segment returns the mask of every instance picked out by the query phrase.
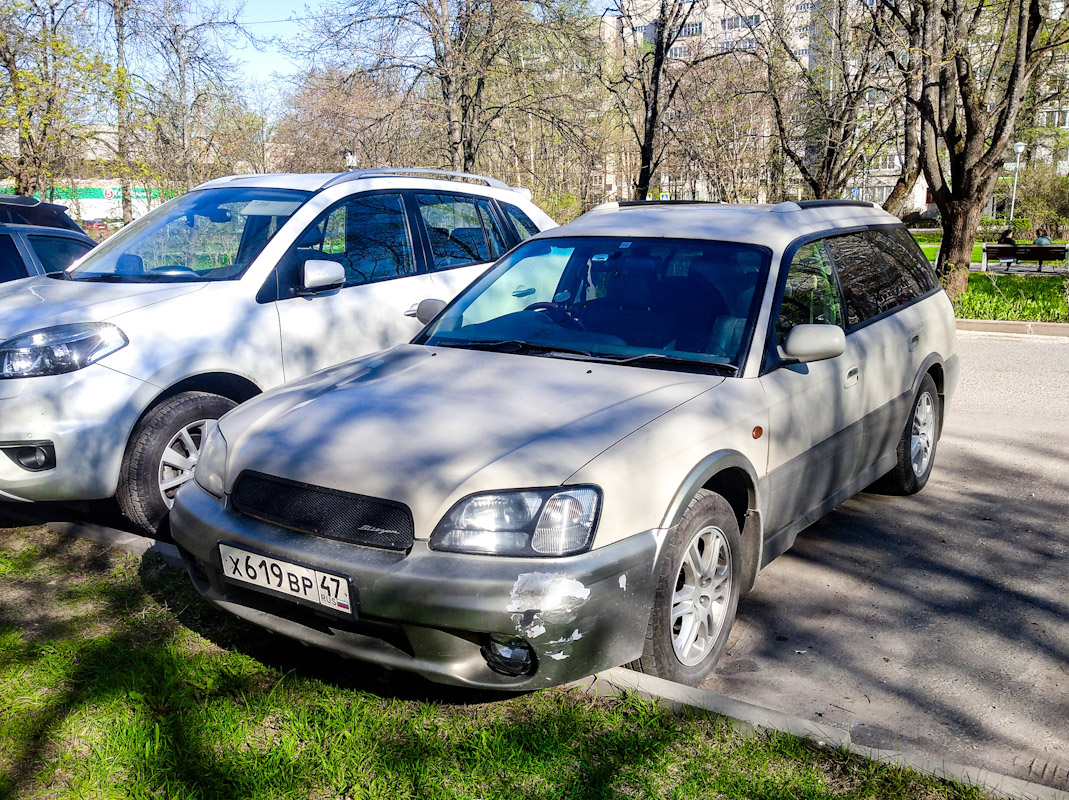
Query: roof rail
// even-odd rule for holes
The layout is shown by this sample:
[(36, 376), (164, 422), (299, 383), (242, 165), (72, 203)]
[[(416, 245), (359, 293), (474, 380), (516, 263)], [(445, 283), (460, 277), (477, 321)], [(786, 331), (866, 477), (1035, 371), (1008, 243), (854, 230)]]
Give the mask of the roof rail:
[(771, 212), (784, 213), (814, 208), (855, 207), (874, 209), (880, 209), (879, 205), (873, 202), (856, 200), (822, 199), (787, 201), (774, 205), (770, 210)]
[(631, 208), (647, 206), (682, 205), (722, 205), (721, 201), (703, 200), (669, 199), (671, 200), (641, 200), (619, 201), (618, 204), (619, 208)]
[(321, 190), (337, 184), (372, 177), (401, 176), (424, 176), (435, 178), (455, 179), (460, 178), (483, 183), (489, 187), (516, 191), (520, 191), (497, 179), (475, 174), (431, 168), (369, 168), (349, 171), (338, 175), (325, 182), (320, 188)]

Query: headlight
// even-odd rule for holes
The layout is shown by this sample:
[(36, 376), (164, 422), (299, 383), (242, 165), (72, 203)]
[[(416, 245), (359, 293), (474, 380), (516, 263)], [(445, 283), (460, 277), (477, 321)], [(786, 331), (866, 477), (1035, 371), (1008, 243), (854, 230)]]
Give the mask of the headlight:
[(437, 526), (430, 539), (430, 547), (435, 550), (479, 554), (518, 556), (561, 556), (574, 554), (588, 549), (592, 541), (600, 503), (600, 491), (594, 487), (571, 487), (478, 494), (460, 501)]
[(217, 497), (223, 498), (226, 473), (227, 444), (216, 421), (211, 421), (201, 442), (199, 457), (194, 470), (194, 480), (202, 488)]
[(129, 341), (123, 332), (115, 325), (108, 323), (79, 323), (55, 326), (30, 332), (0, 343), (0, 378), (20, 378), (59, 374), (79, 370), (126, 346)]

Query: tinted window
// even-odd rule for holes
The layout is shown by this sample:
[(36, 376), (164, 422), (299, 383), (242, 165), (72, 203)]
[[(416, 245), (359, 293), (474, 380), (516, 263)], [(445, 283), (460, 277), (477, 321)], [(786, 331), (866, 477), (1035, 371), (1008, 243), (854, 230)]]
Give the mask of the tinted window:
[(0, 234), (0, 282), (26, 277), (27, 273), (11, 235)]
[(521, 241), (528, 239), (539, 232), (537, 225), (521, 210), (517, 207), (507, 203), (500, 203), (501, 206), (515, 228)]
[(504, 231), (493, 212), (489, 200), (477, 200), (477, 206), (484, 225), (490, 246), (490, 253), (493, 260), (498, 258), (510, 247), (506, 243), (506, 239)]
[(93, 247), (89, 244), (75, 239), (64, 237), (40, 235), (29, 235), (27, 238), (46, 272), (56, 272), (64, 270)]
[[(417, 194), (416, 198), (421, 215), (426, 225), (433, 256), (432, 268), (437, 270), (493, 260), (491, 245), (496, 235), (500, 243), (500, 231), (488, 234), (484, 227), (489, 227), (492, 219), (485, 219), (474, 198), (454, 195), (432, 194)], [(498, 255), (501, 251), (501, 244), (497, 243)], [(487, 212), (490, 205), (484, 204)]]
[(416, 273), (415, 262), (402, 197), (398, 194), (365, 194), (349, 198), (321, 215), (299, 238), (297, 250), (298, 260), (332, 260), (343, 264), (346, 274), (346, 286), (359, 285)]
[(876, 252), (885, 258), (889, 258), (894, 261), (910, 294), (916, 297), (938, 288), (938, 281), (930, 264), (907, 230), (900, 228), (870, 230), (868, 234)]
[(791, 329), (800, 324), (832, 324), (843, 327), (845, 322), (841, 300), (834, 276), (832, 263), (824, 240), (802, 245), (795, 254), (787, 275), (775, 328), (776, 344), (783, 345)]
[(901, 273), (892, 262), (878, 257), (864, 234), (859, 232), (831, 238), (825, 241), (833, 259), (846, 300), (848, 322), (852, 327), (899, 305)]

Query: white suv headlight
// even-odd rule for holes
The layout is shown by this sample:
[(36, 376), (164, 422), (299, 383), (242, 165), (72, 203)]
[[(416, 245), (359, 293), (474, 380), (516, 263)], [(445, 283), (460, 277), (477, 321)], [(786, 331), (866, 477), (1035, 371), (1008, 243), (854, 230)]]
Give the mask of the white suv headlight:
[(0, 379), (33, 377), (66, 373), (81, 369), (126, 346), (130, 342), (125, 334), (115, 325), (108, 323), (78, 323), (54, 326), (29, 332), (0, 343)]
[(218, 498), (222, 498), (224, 494), (226, 471), (227, 443), (221, 432), (217, 421), (213, 421), (208, 424), (202, 440), (197, 463), (194, 470), (194, 480), (202, 488)]
[(437, 526), (430, 539), (430, 548), (436, 550), (476, 554), (535, 557), (572, 555), (587, 550), (592, 542), (600, 504), (600, 490), (595, 487), (577, 487), (527, 490), (477, 494), (460, 501)]

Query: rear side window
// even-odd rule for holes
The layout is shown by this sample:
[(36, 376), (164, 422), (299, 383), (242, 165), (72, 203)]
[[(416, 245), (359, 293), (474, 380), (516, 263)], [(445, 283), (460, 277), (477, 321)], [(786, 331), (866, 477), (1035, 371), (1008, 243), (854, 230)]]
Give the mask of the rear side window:
[(30, 234), (27, 238), (46, 272), (54, 272), (63, 271), (79, 258), (91, 249), (92, 245), (72, 238)]
[(515, 228), (520, 240), (523, 241), (540, 232), (539, 228), (522, 210), (515, 206), (507, 203), (500, 203), (502, 208)]
[(471, 264), (488, 262), (500, 256), (503, 250), (503, 237), (486, 201), (467, 196), (442, 194), (417, 194), (416, 199), (421, 216), (426, 226), (433, 257), (432, 269), (439, 270)]
[(13, 240), (10, 235), (0, 234), (0, 283), (28, 276), (24, 265)]
[(847, 306), (847, 318), (849, 325), (853, 327), (894, 308), (913, 297), (904, 284), (902, 271), (895, 260), (879, 256), (871, 245), (865, 231), (828, 238), (826, 242), (831, 254), (841, 283)]
[(900, 271), (903, 283), (903, 294), (908, 293), (917, 298), (939, 287), (938, 281), (930, 264), (907, 230), (900, 228), (873, 229), (867, 232), (876, 253), (883, 258), (893, 260)]

